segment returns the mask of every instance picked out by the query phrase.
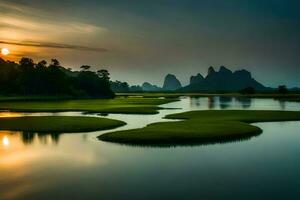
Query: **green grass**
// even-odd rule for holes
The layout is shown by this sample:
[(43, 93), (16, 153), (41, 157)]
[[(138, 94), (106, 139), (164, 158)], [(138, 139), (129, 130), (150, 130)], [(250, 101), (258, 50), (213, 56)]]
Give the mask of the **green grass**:
[(98, 136), (100, 140), (119, 143), (137, 145), (160, 145), (158, 146), (165, 145), (170, 146), (180, 144), (185, 145), (198, 144), (202, 144), (231, 141), (236, 140), (247, 139), (253, 136), (258, 135), (263, 131), (259, 128), (248, 123), (260, 122), (283, 121), (300, 120), (300, 112), (286, 111), (240, 111), (234, 110), (218, 111), (214, 110), (212, 111), (195, 111), (169, 115), (165, 118), (174, 119), (180, 119), (184, 121), (164, 122), (151, 124), (144, 128), (109, 133)]
[(125, 125), (125, 122), (110, 119), (94, 117), (83, 117), (61, 116), (40, 116), (36, 117), (18, 117), (4, 118), (0, 118), (0, 130), (19, 131), (27, 132), (50, 133), (67, 133), (88, 132), (101, 130), (105, 130)]
[(0, 110), (6, 110), (18, 112), (54, 112), (75, 111), (79, 111), (101, 113), (115, 113), (138, 114), (153, 114), (158, 113), (159, 105), (175, 101), (177, 100), (175, 99), (145, 98), (133, 97), (131, 98), (119, 97), (114, 99), (76, 99), (72, 100), (68, 99), (62, 100), (30, 100), (19, 98), (21, 99), (9, 100), (4, 100), (0, 101)]

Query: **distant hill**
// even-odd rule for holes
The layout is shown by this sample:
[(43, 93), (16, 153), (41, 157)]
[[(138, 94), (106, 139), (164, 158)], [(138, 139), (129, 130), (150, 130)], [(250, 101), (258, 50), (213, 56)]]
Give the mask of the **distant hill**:
[(163, 90), (168, 91), (173, 91), (178, 89), (182, 87), (181, 83), (180, 82), (176, 77), (176, 76), (172, 74), (168, 74), (165, 78), (164, 80), (163, 89)]
[(204, 78), (200, 73), (196, 76), (192, 76), (190, 80), (190, 84), (187, 86), (179, 89), (178, 91), (183, 92), (205, 92), (228, 91), (238, 91), (246, 88), (251, 87), (258, 91), (263, 91), (269, 89), (254, 79), (249, 71), (243, 69), (232, 72), (232, 71), (223, 66), (221, 66), (218, 72), (213, 67), (209, 67), (207, 76)]
[(144, 82), (142, 85), (142, 90), (145, 91), (162, 91), (162, 88), (156, 85), (154, 85), (148, 82)]

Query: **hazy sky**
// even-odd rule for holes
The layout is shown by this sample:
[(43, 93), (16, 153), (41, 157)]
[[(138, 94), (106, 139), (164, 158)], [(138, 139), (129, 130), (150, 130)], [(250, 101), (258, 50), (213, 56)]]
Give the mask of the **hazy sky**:
[(173, 73), (186, 85), (190, 76), (199, 72), (205, 75), (208, 67), (212, 65), (217, 68), (222, 64), (233, 70), (244, 68), (251, 71), (255, 78), (268, 86), (276, 86), (280, 84), (300, 87), (300, 1), (296, 0), (156, 0), (149, 1), (137, 0), (49, 0), (0, 0), (0, 48), (8, 48), (12, 52), (6, 59), (18, 60), (22, 56), (32, 57), (36, 60), (58, 58), (64, 66), (78, 69), (83, 64), (93, 65), (95, 69), (105, 68), (110, 71), (113, 79), (127, 81), (131, 84), (140, 84), (145, 81), (161, 85), (164, 77), (168, 73)]

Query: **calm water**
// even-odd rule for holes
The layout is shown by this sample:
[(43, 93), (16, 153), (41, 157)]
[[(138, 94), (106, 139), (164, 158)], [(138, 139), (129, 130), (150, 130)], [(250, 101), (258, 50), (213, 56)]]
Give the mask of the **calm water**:
[[(184, 199), (217, 199), (222, 198), (245, 199), (280, 199), (287, 198), (300, 199), (299, 187), (300, 183), (300, 160), (299, 156), (300, 148), (300, 122), (279, 122), (275, 123), (260, 123), (256, 124), (264, 130), (263, 134), (246, 141), (231, 143), (189, 147), (153, 148), (135, 147), (102, 142), (95, 138), (105, 131), (78, 134), (56, 134), (45, 136), (34, 134), (16, 132), (0, 131), (0, 199), (51, 199)], [(157, 115), (126, 115), (112, 114), (106, 117), (127, 121), (128, 125), (117, 129), (124, 129), (142, 127), (149, 123), (160, 121), (167, 114), (191, 110), (206, 109), (257, 109), (300, 110), (300, 103), (282, 102), (269, 99), (249, 99), (217, 98), (184, 98), (179, 102), (170, 103), (162, 106), (168, 108), (182, 108), (178, 110), (163, 110)], [(6, 113), (0, 114), (0, 116), (22, 116), (22, 113)], [(56, 113), (56, 115), (80, 115), (80, 113)], [(48, 112), (42, 115), (54, 115)]]

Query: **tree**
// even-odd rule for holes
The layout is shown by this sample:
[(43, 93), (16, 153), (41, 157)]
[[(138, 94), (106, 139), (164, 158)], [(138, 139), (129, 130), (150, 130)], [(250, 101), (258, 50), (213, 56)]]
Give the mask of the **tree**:
[(51, 64), (49, 65), (53, 66), (57, 66), (56, 67), (60, 66), (60, 62), (56, 59), (51, 59)]
[(82, 71), (86, 71), (90, 69), (92, 67), (87, 65), (83, 65), (80, 67)]
[(255, 89), (252, 87), (247, 87), (243, 89), (240, 91), (240, 93), (245, 94), (254, 94), (255, 93)]
[(288, 93), (288, 90), (286, 86), (284, 85), (279, 85), (278, 87), (278, 91), (280, 94), (284, 94)]
[[(47, 66), (47, 62), (43, 60), (35, 64), (31, 58), (22, 58), (19, 62), (19, 64), (1, 59), (0, 60), (0, 94), (3, 95), (9, 94), (18, 95), (75, 95), (80, 97), (84, 96), (106, 98), (111, 98), (115, 95), (110, 88), (109, 81), (109, 72), (106, 70), (102, 70), (98, 72), (89, 71), (90, 66), (85, 65), (84, 70), (77, 72), (73, 72), (61, 66), (57, 59), (52, 59), (49, 66)], [(122, 83), (121, 86), (127, 88), (127, 84)]]
[(129, 86), (127, 82), (122, 82), (117, 80), (115, 81), (110, 81), (110, 88), (113, 90), (111, 91), (118, 92), (129, 92)]
[(19, 62), (21, 69), (26, 70), (31, 70), (33, 69), (35, 65), (32, 59), (30, 58), (23, 57)]
[(39, 62), (38, 63), (36, 66), (36, 68), (42, 70), (40, 69), (45, 69), (47, 65), (47, 61), (43, 60)]
[(130, 87), (129, 90), (131, 92), (142, 92), (143, 90), (141, 86), (137, 85), (134, 85)]
[(98, 69), (97, 74), (98, 76), (105, 81), (109, 82), (108, 81), (110, 80), (110, 76), (109, 78), (110, 74), (107, 70), (103, 69), (99, 70)]

